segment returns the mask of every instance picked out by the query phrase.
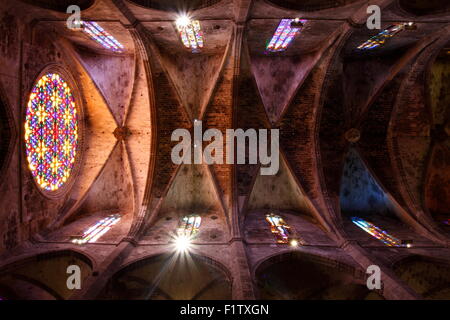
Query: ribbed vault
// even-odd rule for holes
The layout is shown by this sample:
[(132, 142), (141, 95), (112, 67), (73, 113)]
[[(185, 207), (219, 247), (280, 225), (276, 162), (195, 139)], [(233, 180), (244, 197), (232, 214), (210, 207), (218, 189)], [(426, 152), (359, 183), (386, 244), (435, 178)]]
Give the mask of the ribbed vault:
[[(24, 3), (9, 4), (0, 18), (0, 68), (22, 75), (13, 81), (0, 72), (0, 88), (7, 84), (15, 120), (22, 127), (21, 112), (30, 84), (46, 65), (55, 64), (69, 71), (76, 81), (82, 108), (83, 137), (79, 168), (69, 191), (54, 199), (47, 199), (32, 182), (19, 146), (8, 164), (9, 171), (0, 201), (1, 212), (0, 219), (0, 253), (9, 259), (18, 245), (32, 239), (22, 254), (40, 248), (52, 249), (57, 245), (80, 248), (96, 259), (96, 276), (86, 272), (86, 286), (70, 298), (228, 298), (251, 299), (260, 296), (266, 298), (380, 298), (367, 292), (355, 274), (373, 264), (382, 266), (386, 298), (415, 299), (425, 292), (398, 280), (410, 271), (390, 268), (389, 260), (408, 248), (389, 249), (350, 222), (349, 217), (358, 214), (395, 232), (401, 240), (414, 240), (414, 250), (431, 246), (436, 256), (448, 255), (449, 233), (438, 225), (450, 217), (447, 202), (449, 192), (448, 173), (448, 36), (450, 29), (450, 16), (443, 11), (435, 16), (433, 1), (397, 5), (397, 1), (374, 1), (383, 8), (382, 29), (405, 16), (405, 10), (415, 13), (416, 30), (404, 30), (377, 49), (362, 52), (354, 49), (379, 31), (365, 28), (367, 3), (363, 1), (272, 1), (258, 0), (188, 1), (98, 1), (86, 11), (86, 19), (98, 22), (125, 46), (123, 52), (110, 52), (81, 32), (66, 29), (64, 16), (51, 12), (64, 6), (54, 1), (36, 1), (34, 22), (21, 11)], [(215, 128), (225, 135), (226, 129), (280, 129), (280, 168), (275, 176), (261, 176), (261, 164), (175, 164), (170, 153), (178, 142), (171, 139), (174, 130), (183, 129), (193, 135), (197, 121), (202, 121), (203, 131)], [(199, 265), (191, 284), (185, 268), (175, 264), (176, 283), (171, 283), (169, 275), (160, 279), (157, 271), (168, 266), (161, 254), (173, 254), (171, 239), (182, 217), (195, 213), (202, 217), (194, 260)], [(291, 250), (288, 245), (276, 244), (264, 217), (269, 211), (282, 215), (306, 244), (287, 259), (270, 258)], [(178, 8), (186, 7), (203, 28), (204, 46), (198, 54), (184, 47), (174, 24)], [(299, 16), (309, 20), (285, 52), (269, 53), (264, 49), (282, 18)], [(121, 220), (101, 241), (101, 246), (89, 244), (79, 247), (69, 240), (110, 214), (121, 214)], [(69, 298), (68, 294), (47, 282), (44, 295), (41, 278), (34, 292), (50, 298)], [(251, 274), (258, 263), (266, 258), (275, 263), (258, 268), (256, 287)], [(293, 273), (299, 265), (306, 275), (290, 284), (287, 275)], [(317, 254), (343, 257), (342, 263), (310, 258)], [(209, 256), (225, 265), (220, 271), (198, 257)], [(127, 265), (146, 253), (159, 257), (134, 265)], [(0, 292), (11, 293), (11, 278), (3, 284), (0, 277)], [(24, 29), (23, 46), (17, 48), (17, 31)], [(332, 263), (340, 270), (335, 277), (329, 276)], [(32, 275), (22, 274), (21, 282), (31, 281)], [(84, 1), (81, 8), (88, 8), (93, 1)]]

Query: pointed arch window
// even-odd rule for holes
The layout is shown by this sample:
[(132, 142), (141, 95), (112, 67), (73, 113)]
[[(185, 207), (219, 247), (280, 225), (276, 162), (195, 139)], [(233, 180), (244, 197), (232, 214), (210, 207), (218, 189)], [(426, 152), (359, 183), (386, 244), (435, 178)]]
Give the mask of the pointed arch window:
[(176, 20), (176, 26), (180, 36), (182, 42), (185, 47), (191, 49), (193, 53), (199, 52), (201, 48), (203, 48), (204, 44), (203, 33), (201, 29), (200, 22), (197, 20), (191, 20), (187, 17), (183, 16)]
[(352, 217), (351, 219), (353, 223), (363, 230), (382, 242), (387, 246), (396, 247), (404, 247), (405, 245), (398, 239), (382, 229), (372, 223), (358, 217)]
[(111, 229), (113, 225), (117, 224), (121, 218), (121, 214), (114, 214), (102, 219), (92, 226), (85, 231), (82, 236), (72, 237), (72, 242), (76, 244), (93, 243), (97, 241), (101, 237), (105, 234)]
[(299, 34), (307, 20), (295, 18), (296, 19), (282, 19), (279, 24), (266, 48), (267, 52), (278, 52), (285, 51), (288, 47), (297, 34)]
[(384, 45), (387, 40), (395, 36), (401, 32), (406, 29), (414, 29), (415, 25), (412, 21), (407, 23), (398, 23), (390, 26), (382, 31), (376, 35), (372, 37), (357, 47), (358, 50), (371, 50), (379, 47)]
[(182, 236), (190, 238), (196, 236), (199, 231), (202, 219), (199, 215), (190, 215), (188, 216), (184, 216), (181, 220), (179, 227), (177, 229), (177, 234), (178, 236)]
[(81, 26), (83, 32), (87, 34), (90, 38), (98, 43), (107, 49), (119, 53), (124, 51), (124, 47), (121, 43), (105, 30), (97, 23), (93, 21), (82, 21)]
[(274, 235), (276, 239), (277, 243), (288, 243), (291, 233), (291, 229), (290, 227), (284, 220), (281, 216), (273, 214), (267, 214), (266, 217), (266, 221), (269, 223), (271, 231)]

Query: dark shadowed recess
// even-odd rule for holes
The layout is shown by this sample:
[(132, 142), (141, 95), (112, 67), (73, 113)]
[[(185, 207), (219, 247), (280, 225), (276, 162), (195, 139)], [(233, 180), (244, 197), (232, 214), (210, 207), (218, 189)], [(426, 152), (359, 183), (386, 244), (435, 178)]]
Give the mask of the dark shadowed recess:
[(0, 141), (0, 170), (4, 167), (8, 154), (8, 148), (10, 143), (11, 135), (10, 127), (7, 114), (6, 107), (0, 99), (0, 135), (2, 138)]
[(195, 10), (207, 7), (218, 3), (223, 0), (127, 0), (133, 3), (147, 8), (155, 9), (165, 11), (188, 11)]
[[(428, 81), (428, 92), (430, 109), (432, 117), (432, 126), (430, 131), (433, 147), (429, 160), (425, 185), (425, 204), (430, 212), (440, 224), (445, 221), (447, 224), (450, 217), (450, 117), (450, 45), (447, 45), (433, 62), (430, 69)], [(450, 225), (446, 224), (448, 228), (450, 229)]]
[(72, 5), (76, 5), (80, 7), (81, 11), (87, 9), (93, 5), (95, 1), (96, 0), (20, 0), (22, 1), (32, 5), (40, 7), (46, 9), (53, 10), (66, 13), (68, 7)]
[(69, 266), (75, 265), (80, 267), (81, 273), (81, 280), (83, 281), (92, 273), (92, 263), (89, 258), (78, 252), (70, 250), (47, 252), (23, 259), (6, 266), (0, 270), (0, 299), (13, 300), (17, 299), (22, 300), (64, 300), (69, 298), (74, 293), (66, 286), (68, 274), (67, 271)]
[(408, 284), (409, 286), (426, 299), (446, 300), (450, 299), (450, 270), (448, 262), (440, 261), (426, 257), (415, 255), (406, 258), (396, 263), (393, 268), (397, 276)]
[(18, 300), (19, 298), (14, 292), (14, 291), (9, 288), (5, 286), (0, 284), (0, 301), (3, 300)]
[(314, 11), (343, 6), (358, 1), (356, 0), (306, 0), (302, 1), (296, 0), (266, 0), (276, 5), (288, 9), (303, 11)]
[(401, 8), (409, 13), (419, 16), (424, 15), (436, 14), (448, 12), (450, 11), (450, 2), (446, 0), (399, 0), (399, 5), (400, 3)]
[(323, 257), (297, 252), (293, 252), (280, 255), (270, 258), (261, 264), (256, 271), (256, 281), (259, 293), (259, 298), (265, 300), (352, 300), (375, 299), (384, 299), (374, 291), (370, 292), (362, 281), (362, 274), (357, 270), (351, 266)]

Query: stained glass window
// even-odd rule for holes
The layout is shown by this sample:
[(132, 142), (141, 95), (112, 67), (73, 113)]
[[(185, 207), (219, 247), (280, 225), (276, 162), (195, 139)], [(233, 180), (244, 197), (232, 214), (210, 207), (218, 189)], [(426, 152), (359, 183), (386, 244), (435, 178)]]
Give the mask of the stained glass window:
[(33, 87), (30, 95), (26, 111), (25, 130), (25, 136), (26, 154), (29, 168), (35, 180), (42, 189), (49, 191), (57, 190), (68, 180), (74, 165), (78, 142), (78, 120), (74, 97), (68, 84), (58, 73), (47, 73)]
[(274, 234), (276, 239), (278, 243), (289, 243), (290, 227), (283, 219), (283, 218), (277, 215), (273, 214), (267, 214), (266, 216), (266, 220), (270, 225), (271, 232)]
[(441, 222), (445, 223), (443, 224), (450, 225), (450, 219), (448, 219)]
[(353, 217), (351, 218), (352, 222), (365, 231), (388, 246), (401, 247), (406, 246), (401, 243), (401, 241), (380, 228), (376, 226), (372, 223), (358, 217)]
[(105, 48), (111, 50), (115, 52), (123, 52), (124, 46), (98, 24), (92, 21), (82, 21), (82, 30), (92, 39), (101, 45)]
[(180, 236), (189, 237), (189, 238), (193, 237), (198, 233), (201, 222), (201, 217), (198, 215), (190, 215), (182, 218), (181, 221), (180, 225), (177, 230), (177, 235)]
[[(302, 27), (308, 20), (301, 20), (297, 18), (295, 19), (282, 19), (270, 41), (266, 47), (266, 50), (270, 52), (278, 52), (286, 50), (289, 45), (297, 34), (301, 31)], [(291, 26), (291, 22), (297, 25), (298, 26)]]
[(85, 231), (82, 236), (73, 237), (72, 242), (76, 244), (93, 243), (95, 242), (102, 236), (111, 229), (113, 225), (117, 224), (121, 218), (121, 214), (114, 214), (102, 219)]
[(398, 23), (390, 26), (386, 29), (382, 31), (357, 47), (358, 50), (371, 50), (379, 47), (385, 44), (386, 40), (393, 37), (402, 31), (408, 28), (411, 28), (414, 24), (410, 22), (406, 23)]
[(186, 17), (181, 17), (176, 22), (176, 26), (181, 38), (182, 43), (186, 48), (190, 48), (194, 52), (199, 52), (200, 48), (203, 48), (204, 43), (203, 38), (203, 34), (200, 26), (200, 22), (197, 20), (191, 20)]

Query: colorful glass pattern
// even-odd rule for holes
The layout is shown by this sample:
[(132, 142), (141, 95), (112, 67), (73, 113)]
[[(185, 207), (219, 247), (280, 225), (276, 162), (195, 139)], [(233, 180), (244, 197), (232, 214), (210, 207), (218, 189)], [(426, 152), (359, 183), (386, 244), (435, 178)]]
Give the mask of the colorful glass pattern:
[(82, 30), (92, 39), (107, 49), (116, 52), (123, 52), (124, 46), (98, 24), (92, 21), (82, 21)]
[(386, 29), (382, 31), (357, 47), (358, 50), (371, 50), (379, 47), (385, 44), (386, 40), (393, 37), (399, 33), (404, 30), (409, 26), (411, 27), (413, 25), (410, 23), (399, 23), (390, 26)]
[(28, 165), (35, 180), (42, 189), (49, 191), (57, 190), (68, 180), (74, 165), (78, 142), (78, 120), (74, 97), (68, 84), (61, 76), (55, 73), (48, 73), (38, 80), (32, 89), (27, 106), (25, 124), (25, 143)]
[(445, 223), (443, 224), (450, 225), (450, 219), (448, 219), (441, 222)]
[(267, 214), (266, 216), (266, 220), (270, 225), (271, 231), (275, 236), (277, 243), (289, 243), (290, 227), (283, 219), (283, 218), (277, 215), (273, 214)]
[(177, 235), (180, 236), (189, 237), (193, 237), (198, 233), (201, 223), (201, 217), (198, 215), (190, 215), (182, 218), (181, 221), (180, 225), (177, 230)]
[(372, 223), (358, 217), (352, 217), (351, 219), (353, 223), (371, 235), (385, 244), (385, 245), (393, 247), (401, 247), (406, 246), (402, 244), (400, 240), (389, 234), (387, 232), (376, 226)]
[(203, 33), (201, 29), (199, 21), (197, 20), (179, 19), (176, 24), (179, 33), (183, 44), (186, 48), (190, 48), (194, 52), (199, 52), (200, 48), (203, 48), (204, 44), (203, 37)]
[(85, 231), (81, 237), (76, 237), (71, 241), (76, 244), (93, 243), (95, 242), (112, 228), (112, 226), (119, 222), (121, 218), (121, 214), (115, 214), (107, 217), (99, 221), (95, 224)]
[(270, 41), (266, 47), (266, 50), (270, 52), (278, 52), (286, 50), (289, 45), (297, 34), (301, 31), (302, 27), (291, 27), (291, 23), (294, 22), (300, 23), (304, 25), (308, 20), (292, 19), (282, 19)]

